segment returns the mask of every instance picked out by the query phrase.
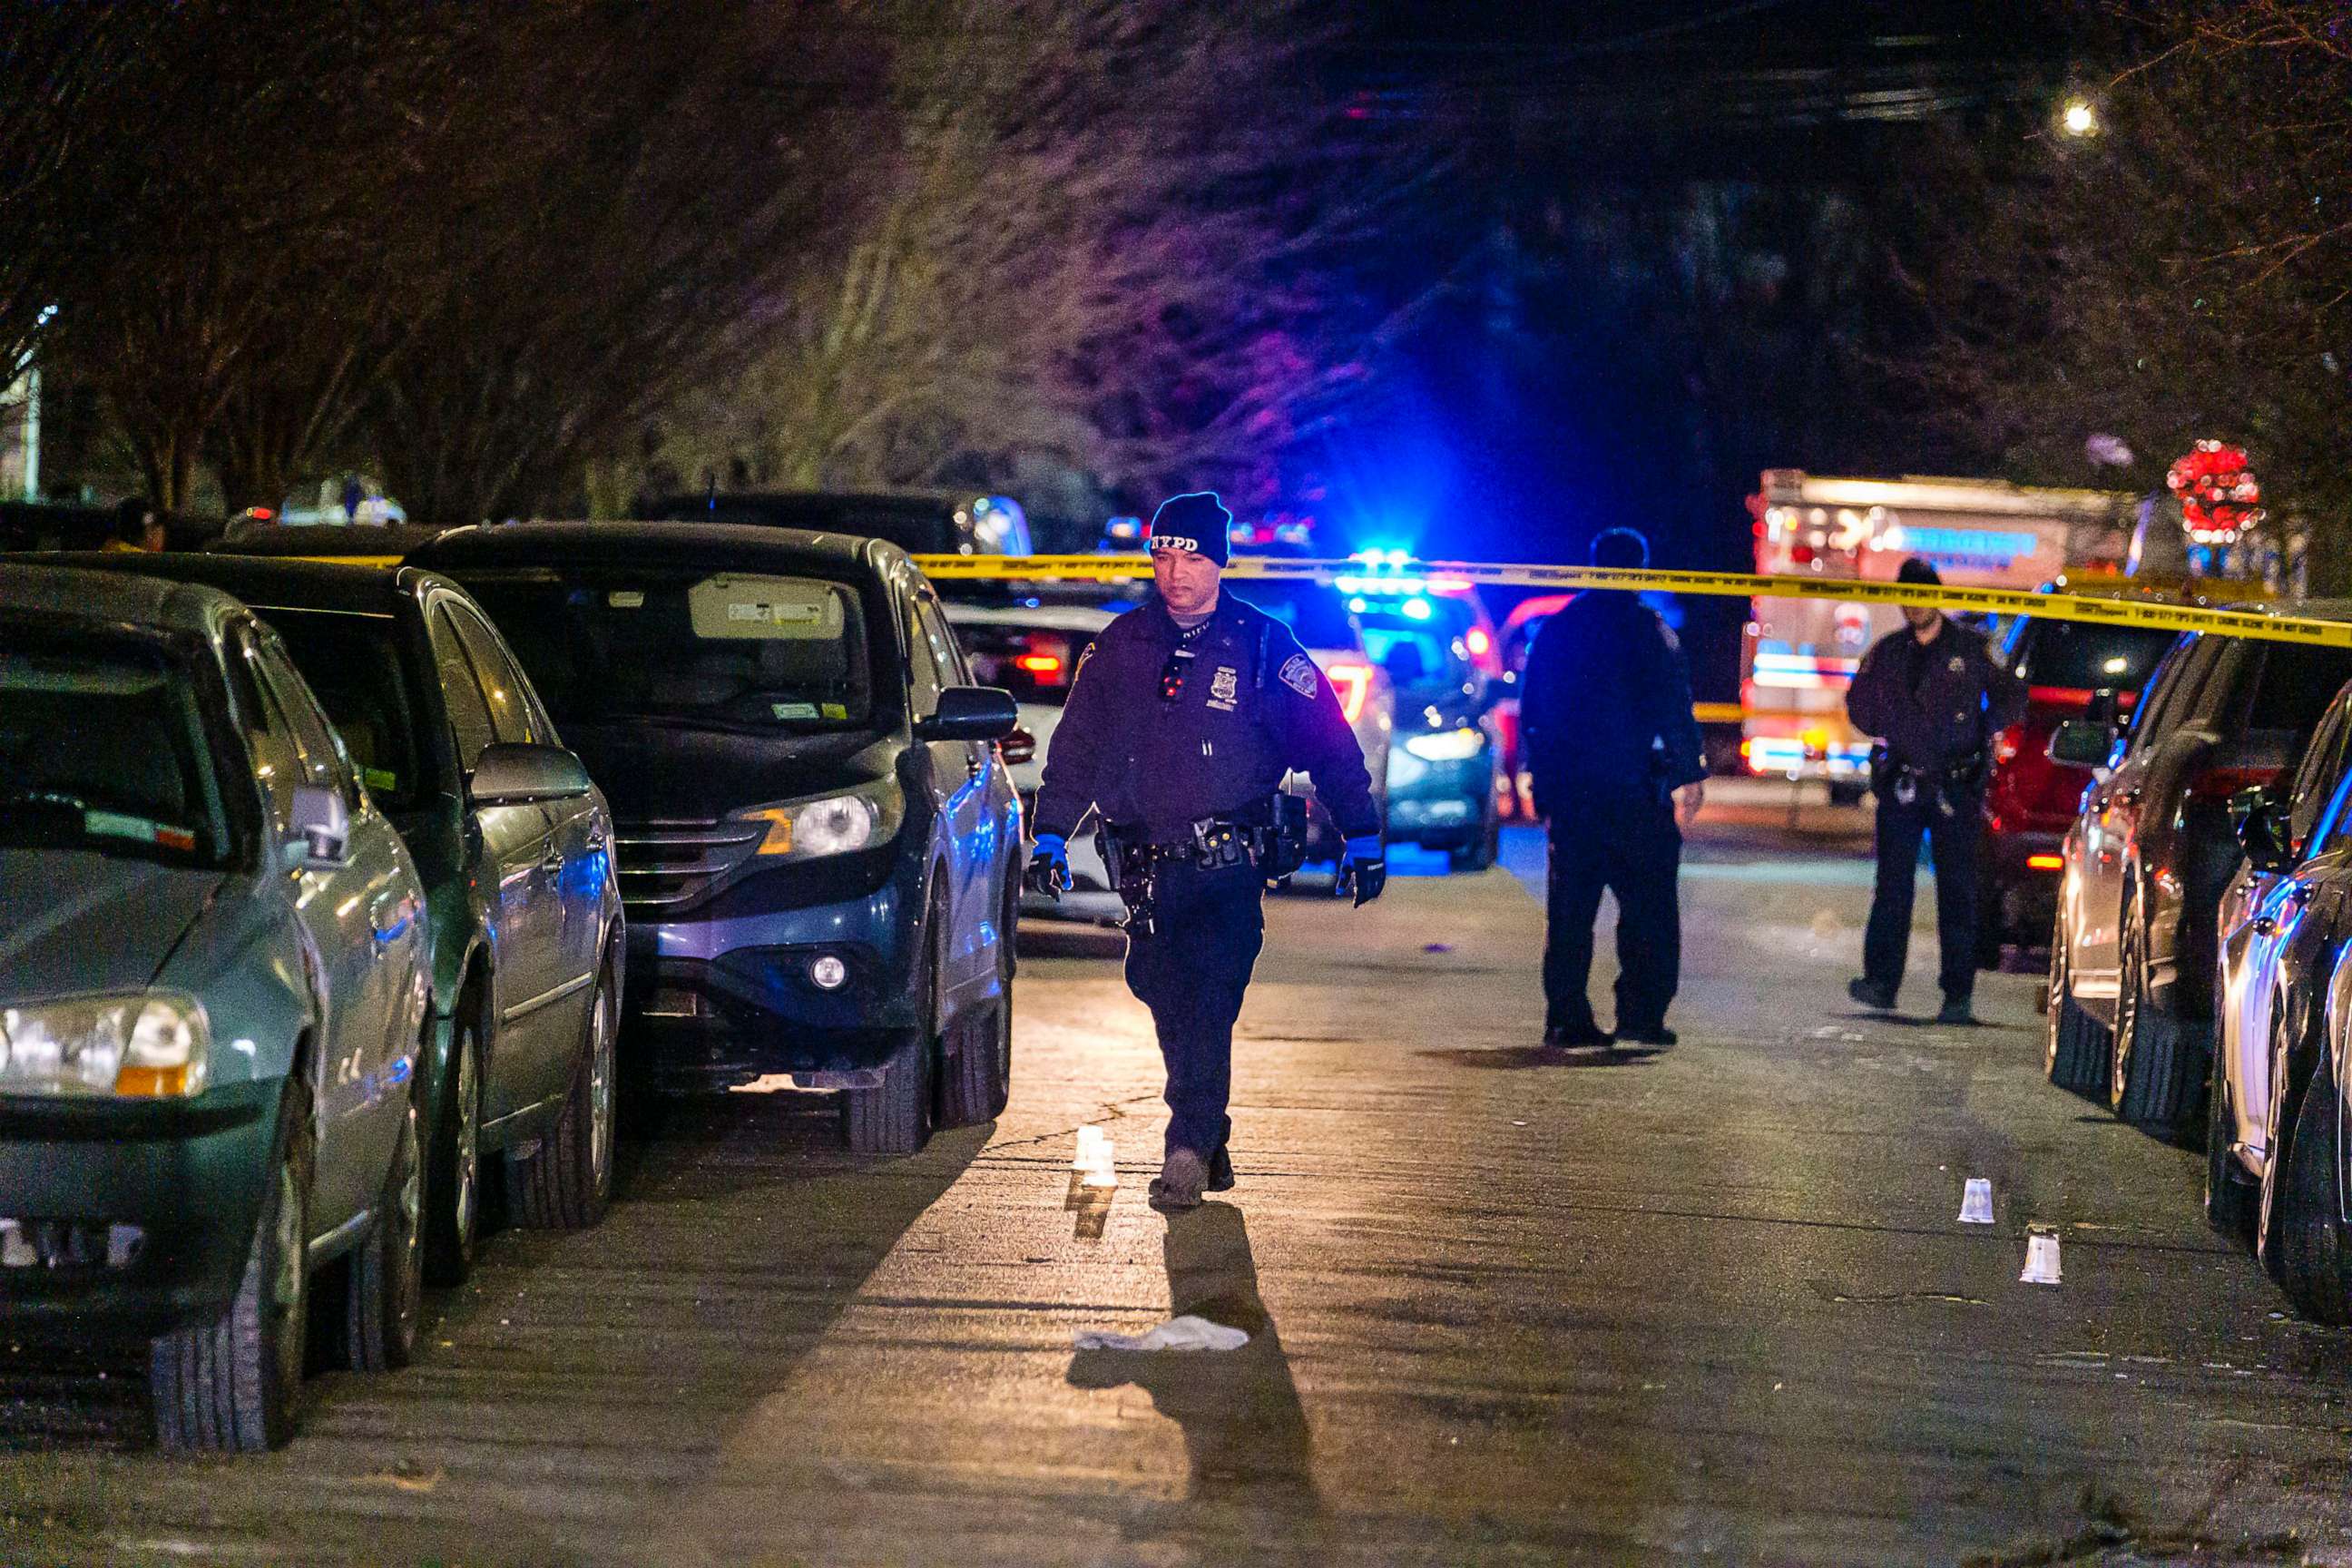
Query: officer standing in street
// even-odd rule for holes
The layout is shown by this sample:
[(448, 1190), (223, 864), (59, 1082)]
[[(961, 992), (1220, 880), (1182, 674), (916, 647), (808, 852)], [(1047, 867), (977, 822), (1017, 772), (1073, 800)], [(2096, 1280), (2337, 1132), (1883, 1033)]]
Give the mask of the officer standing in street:
[(1095, 812), (1109, 835), (1105, 858), (1130, 910), (1125, 976), (1131, 992), (1150, 1009), (1166, 1069), (1169, 1120), (1163, 1169), (1149, 1191), (1155, 1208), (1196, 1208), (1203, 1193), (1234, 1185), (1228, 1147), (1232, 1033), (1263, 937), (1262, 893), (1267, 878), (1284, 871), (1276, 791), (1290, 770), (1305, 770), (1346, 839), (1338, 889), (1360, 905), (1380, 895), (1386, 879), (1381, 825), (1362, 753), (1330, 685), (1284, 623), (1220, 590), (1233, 519), (1213, 492), (1174, 496), (1158, 510), (1149, 538), (1158, 598), (1112, 621), (1082, 659), (1050, 747), (1033, 815), (1035, 848), (1025, 877), (1033, 889), (1055, 893), (1069, 884), (1066, 841)]
[[(1664, 1019), (1678, 985), (1680, 934), (1677, 885), (1681, 834), (1703, 805), (1705, 768), (1685, 667), (1675, 640), (1659, 616), (1631, 592), (1594, 589), (1577, 594), (1538, 634), (1521, 680), (1522, 747), (1531, 773), (1536, 814), (1549, 824), (1547, 937), (1543, 973), (1549, 1046), (1672, 1045), (1677, 1038)], [(1616, 1010), (1614, 1036), (1599, 1028), (1587, 994), (1596, 916), (1604, 888), (1618, 900)], [(1649, 563), (1646, 541), (1634, 530), (1616, 527), (1594, 539), (1591, 559), (1597, 567), (1640, 568)]]
[[(1992, 736), (2023, 717), (2028, 696), (2022, 681), (1995, 660), (1983, 637), (1954, 623), (1933, 606), (1904, 606), (1905, 626), (1869, 648), (1846, 694), (1848, 715), (1858, 729), (1881, 740), (1873, 752), (1872, 787), (1877, 799), (1875, 888), (1864, 940), (1864, 973), (1850, 982), (1849, 994), (1868, 1007), (1885, 1010), (1895, 1006), (1907, 955), (1918, 856), (1923, 834), (1930, 843), (1936, 879), (1942, 1002), (1938, 1024), (1972, 1024), (1981, 819)], [(1911, 557), (1897, 570), (1899, 583), (1939, 586), (1941, 579), (1928, 562)]]

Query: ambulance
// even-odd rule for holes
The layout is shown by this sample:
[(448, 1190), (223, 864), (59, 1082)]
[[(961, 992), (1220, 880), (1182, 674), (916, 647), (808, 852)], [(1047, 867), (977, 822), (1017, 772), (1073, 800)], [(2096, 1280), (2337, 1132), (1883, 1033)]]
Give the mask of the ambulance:
[[(1798, 469), (1768, 469), (1750, 501), (1758, 574), (1891, 582), (1903, 560), (1916, 555), (1932, 563), (1947, 584), (2033, 590), (2072, 571), (2121, 571), (2126, 564), (2137, 497), (2117, 491), (2022, 487), (1992, 480), (1942, 478), (1863, 479), (1815, 476)], [(1846, 715), (1846, 690), (1867, 647), (1902, 624), (1899, 607), (1827, 598), (1756, 598), (1742, 647), (1742, 760), (1752, 775), (1823, 782), (1840, 804), (1858, 803), (1866, 788), (1871, 738), (1857, 731)]]

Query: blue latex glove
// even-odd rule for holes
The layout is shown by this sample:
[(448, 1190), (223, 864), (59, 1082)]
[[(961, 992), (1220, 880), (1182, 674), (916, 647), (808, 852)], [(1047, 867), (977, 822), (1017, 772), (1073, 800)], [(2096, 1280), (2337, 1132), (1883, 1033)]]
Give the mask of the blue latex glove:
[(1346, 839), (1334, 889), (1336, 897), (1353, 893), (1354, 908), (1377, 899), (1384, 889), (1386, 878), (1384, 842), (1380, 835), (1365, 835)]
[(1035, 838), (1034, 851), (1024, 876), (1024, 886), (1058, 902), (1062, 891), (1071, 886), (1066, 838), (1061, 835), (1042, 834)]

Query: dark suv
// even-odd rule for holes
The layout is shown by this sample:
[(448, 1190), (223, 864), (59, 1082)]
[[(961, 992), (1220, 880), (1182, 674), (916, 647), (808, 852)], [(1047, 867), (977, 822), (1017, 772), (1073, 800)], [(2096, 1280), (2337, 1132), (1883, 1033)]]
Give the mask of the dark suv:
[(1013, 929), (1022, 852), (1020, 805), (995, 742), (1015, 727), (1013, 696), (974, 684), (930, 584), (900, 549), (877, 540), (719, 524), (540, 524), (458, 529), (411, 557), (465, 584), (490, 613), (615, 809), (621, 891), (629, 914), (629, 1007), (662, 1080), (727, 1087), (786, 1074), (798, 1088), (842, 1089), (849, 1144), (869, 1152), (911, 1152), (938, 1126), (984, 1121), (1002, 1110), (1009, 1085)]
[[(2118, 742), (2116, 726), (2083, 719), (2062, 724), (2050, 747), (2054, 760), (2102, 767), (2062, 843), (2061, 889), (2053, 941), (2047, 1067), (2053, 1081), (2077, 1089), (2102, 1088), (2119, 1116), (2179, 1136), (2196, 1112), (2210, 1059), (2218, 903), (2242, 859), (2228, 805), (2238, 790), (2274, 781), (2294, 766), (2330, 699), (2352, 674), (2352, 648), (2189, 633), (2164, 658), (2137, 704), (2128, 736)], [(2352, 621), (2352, 603), (2297, 605), (2299, 615)]]

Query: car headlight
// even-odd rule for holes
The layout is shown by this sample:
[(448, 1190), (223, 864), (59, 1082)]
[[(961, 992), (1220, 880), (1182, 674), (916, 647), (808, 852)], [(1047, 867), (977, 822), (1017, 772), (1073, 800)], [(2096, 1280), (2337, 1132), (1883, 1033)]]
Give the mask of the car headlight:
[(766, 832), (754, 853), (757, 857), (807, 859), (853, 852), (887, 840), (897, 832), (904, 811), (897, 785), (885, 781), (851, 792), (753, 808), (735, 814), (739, 820), (766, 824)]
[(210, 1039), (205, 1010), (192, 997), (168, 992), (77, 997), (0, 1009), (0, 1094), (181, 1098), (200, 1094), (205, 1083)]
[(1453, 762), (1467, 760), (1476, 755), (1486, 743), (1484, 733), (1475, 728), (1461, 727), (1450, 731), (1415, 735), (1404, 741), (1405, 749), (1414, 756), (1432, 762)]

